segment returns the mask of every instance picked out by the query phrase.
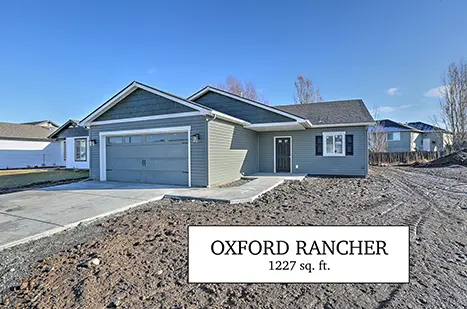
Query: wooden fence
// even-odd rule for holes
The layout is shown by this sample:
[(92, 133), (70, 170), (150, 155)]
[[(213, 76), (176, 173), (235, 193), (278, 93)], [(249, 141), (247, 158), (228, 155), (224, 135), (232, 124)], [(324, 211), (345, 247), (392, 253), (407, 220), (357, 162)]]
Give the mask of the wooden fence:
[(416, 151), (412, 152), (369, 152), (369, 164), (374, 165), (399, 164), (409, 164), (417, 162), (429, 161), (434, 160), (443, 156), (443, 152), (439, 151)]

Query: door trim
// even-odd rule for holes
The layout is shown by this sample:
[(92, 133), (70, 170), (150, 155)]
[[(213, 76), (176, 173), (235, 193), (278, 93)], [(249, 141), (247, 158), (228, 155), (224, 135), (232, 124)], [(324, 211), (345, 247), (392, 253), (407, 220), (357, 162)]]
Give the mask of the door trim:
[(106, 181), (106, 138), (110, 136), (129, 135), (159, 133), (187, 132), (188, 138), (188, 187), (191, 187), (191, 126), (184, 126), (180, 127), (153, 128), (149, 129), (129, 130), (99, 132), (99, 152), (100, 174), (100, 181)]
[(290, 146), (289, 144), (290, 152), (290, 172), (288, 173), (292, 173), (293, 168), (292, 161), (293, 156), (292, 149), (292, 136), (274, 136), (274, 173), (276, 173), (276, 139), (279, 138), (290, 138)]

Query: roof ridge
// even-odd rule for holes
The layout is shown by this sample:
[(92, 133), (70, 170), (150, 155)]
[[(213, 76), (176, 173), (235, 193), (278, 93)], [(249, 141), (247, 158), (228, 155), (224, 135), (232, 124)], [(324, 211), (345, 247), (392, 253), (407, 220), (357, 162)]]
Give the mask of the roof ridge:
[(341, 100), (323, 101), (318, 102), (300, 103), (295, 103), (278, 105), (274, 105), (274, 106), (279, 107), (296, 105), (300, 105), (317, 104), (323, 104), (328, 103), (326, 104), (333, 103), (351, 102), (358, 101), (364, 101), (361, 99), (349, 99), (347, 100)]

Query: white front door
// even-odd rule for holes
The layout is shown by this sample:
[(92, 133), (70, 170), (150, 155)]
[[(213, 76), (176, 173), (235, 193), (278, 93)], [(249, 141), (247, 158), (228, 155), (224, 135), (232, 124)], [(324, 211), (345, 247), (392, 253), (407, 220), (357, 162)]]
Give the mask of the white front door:
[(423, 149), (424, 151), (428, 151), (432, 150), (430, 148), (430, 138), (424, 138), (423, 141)]

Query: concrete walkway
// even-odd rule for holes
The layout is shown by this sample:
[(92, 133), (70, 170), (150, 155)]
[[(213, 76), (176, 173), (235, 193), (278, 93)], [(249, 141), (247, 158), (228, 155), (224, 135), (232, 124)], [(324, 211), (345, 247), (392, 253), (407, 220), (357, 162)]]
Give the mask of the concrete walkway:
[(238, 187), (220, 188), (183, 188), (171, 186), (161, 186), (149, 184), (138, 184), (111, 182), (88, 181), (40, 189), (0, 195), (0, 250), (21, 243), (50, 235), (78, 225), (83, 222), (87, 222), (132, 208), (151, 201), (159, 200), (165, 197), (187, 199), (205, 200), (230, 203), (236, 203), (251, 202), (262, 194), (281, 184), (285, 178), (279, 176), (271, 177), (258, 175), (256, 179)]
[(201, 188), (179, 189), (171, 193), (167, 193), (165, 197), (172, 198), (203, 200), (219, 202), (224, 202), (232, 204), (251, 202), (263, 194), (273, 189), (285, 181), (302, 181), (306, 175), (287, 174), (283, 175), (261, 173), (243, 177), (253, 179), (253, 180), (243, 185), (237, 187), (219, 188)]

